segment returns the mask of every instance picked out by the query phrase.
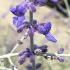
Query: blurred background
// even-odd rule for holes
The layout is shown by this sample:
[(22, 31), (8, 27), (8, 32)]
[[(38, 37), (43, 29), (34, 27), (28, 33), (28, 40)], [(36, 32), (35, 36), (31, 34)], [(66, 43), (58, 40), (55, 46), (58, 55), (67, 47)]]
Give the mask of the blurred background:
[[(61, 47), (63, 47), (65, 49), (64, 53), (69, 54), (70, 54), (70, 0), (59, 0), (57, 4), (53, 3), (52, 1), (48, 0), (45, 6), (41, 7), (37, 7), (37, 11), (34, 15), (34, 19), (36, 19), (40, 22), (44, 22), (49, 21), (52, 23), (52, 27), (51, 32), (55, 37), (57, 39), (57, 43), (53, 43), (49, 41), (46, 40), (44, 36), (37, 33), (35, 33), (34, 38), (34, 43), (38, 45), (48, 45), (48, 50), (50, 53), (54, 53), (58, 51), (56, 50)], [(16, 32), (17, 31), (13, 28), (15, 27), (12, 27), (12, 18), (14, 15), (9, 11), (11, 10), (9, 10), (11, 6), (15, 6), (20, 3), (24, 1), (22, 0), (0, 0), (0, 56), (8, 53), (12, 50), (14, 46), (21, 37), (26, 32), (24, 31), (21, 33), (20, 34)], [(41, 57), (36, 57), (36, 62), (41, 62), (42, 64), (42, 68), (41, 66), (40, 70), (70, 70), (70, 57), (65, 57), (65, 61), (62, 63), (56, 60), (47, 60)], [(29, 61), (27, 59), (26, 63), (22, 64), (24, 65), (19, 65), (17, 56), (13, 57), (11, 57), (13, 63), (16, 65), (17, 69), (18, 70), (26, 70), (26, 68), (25, 68), (28, 63), (29, 65)], [(13, 70), (12, 67), (9, 62), (8, 59), (0, 59), (0, 70), (9, 70), (7, 69), (1, 69), (5, 67), (7, 68), (11, 68), (9, 69)], [(23, 41), (23, 45), (19, 46), (14, 52), (18, 52), (26, 48), (27, 47), (29, 47), (29, 38), (27, 38), (27, 39)], [(27, 19), (29, 15), (28, 16), (28, 12), (26, 15)]]

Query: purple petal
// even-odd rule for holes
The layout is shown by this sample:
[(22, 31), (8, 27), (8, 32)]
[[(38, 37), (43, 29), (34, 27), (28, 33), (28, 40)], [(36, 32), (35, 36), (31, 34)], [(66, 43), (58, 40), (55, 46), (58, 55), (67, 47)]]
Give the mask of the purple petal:
[(19, 27), (24, 25), (24, 23), (23, 23), (25, 19), (25, 17), (13, 17), (13, 23), (18, 29)]
[(25, 3), (22, 7), (22, 5), (18, 5), (15, 7), (11, 7), (10, 10), (14, 15), (19, 16), (24, 16), (24, 15), (26, 11), (26, 7), (27, 7)]
[(64, 62), (64, 57), (59, 57), (57, 58), (60, 62)]
[(51, 24), (52, 23), (48, 22), (44, 24), (44, 28), (46, 29), (46, 35), (51, 29)]
[(17, 12), (16, 7), (11, 7), (10, 10), (13, 14), (16, 14), (16, 10)]
[(25, 59), (27, 56), (27, 52), (26, 52), (21, 56), (18, 57), (21, 59)]
[(58, 42), (57, 41), (49, 32), (47, 35), (46, 33), (46, 38), (50, 41), (54, 42)]
[(44, 35), (47, 34), (48, 34), (48, 33), (51, 29), (51, 23), (49, 22), (43, 24), (39, 24), (37, 29), (39, 33), (44, 34)]
[(38, 25), (38, 28), (37, 29), (39, 33), (44, 34), (45, 34), (46, 30), (43, 25)]

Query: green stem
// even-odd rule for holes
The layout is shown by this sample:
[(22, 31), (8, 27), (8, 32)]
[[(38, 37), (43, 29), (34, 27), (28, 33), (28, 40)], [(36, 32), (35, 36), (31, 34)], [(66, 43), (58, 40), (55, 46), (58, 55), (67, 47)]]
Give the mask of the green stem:
[(64, 0), (64, 2), (66, 6), (67, 12), (70, 19), (70, 8), (68, 2), (68, 0)]
[[(33, 39), (32, 28), (30, 28), (30, 47), (32, 52), (34, 52), (34, 44), (33, 41), (34, 43)], [(30, 14), (29, 12), (30, 16), (30, 25), (33, 26), (33, 14), (30, 10)], [(32, 66), (32, 70), (36, 70), (35, 67), (35, 56), (33, 54), (33, 59)]]

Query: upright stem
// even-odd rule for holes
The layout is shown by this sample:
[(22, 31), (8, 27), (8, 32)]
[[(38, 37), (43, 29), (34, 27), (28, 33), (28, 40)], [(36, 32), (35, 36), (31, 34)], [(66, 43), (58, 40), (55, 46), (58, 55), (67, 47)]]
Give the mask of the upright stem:
[[(31, 26), (30, 29), (30, 47), (32, 52), (34, 52), (34, 46), (33, 41), (34, 43), (33, 39), (32, 28)], [(30, 13), (30, 25), (33, 26), (33, 14), (30, 10), (29, 15)], [(35, 67), (35, 56), (33, 55), (32, 68), (32, 70), (36, 70)]]
[(68, 2), (68, 0), (64, 0), (64, 2), (66, 6), (67, 12), (70, 19), (70, 8)]

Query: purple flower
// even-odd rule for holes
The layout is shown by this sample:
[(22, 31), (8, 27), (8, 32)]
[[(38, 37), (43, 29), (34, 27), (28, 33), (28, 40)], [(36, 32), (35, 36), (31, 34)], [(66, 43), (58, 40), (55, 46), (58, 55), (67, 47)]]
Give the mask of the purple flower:
[(49, 22), (46, 23), (38, 25), (38, 29), (37, 27), (38, 32), (45, 35), (48, 40), (53, 42), (57, 42), (57, 41), (50, 33), (51, 27), (51, 23)]
[(64, 57), (58, 57), (57, 59), (59, 60), (57, 61), (64, 62)]
[[(45, 54), (47, 51), (47, 46), (46, 45), (40, 46), (34, 45), (34, 52), (31, 52), (32, 51), (28, 48), (26, 48), (26, 50), (19, 53), (19, 63), (22, 64), (21, 62), (23, 61), (24, 64), (26, 58), (29, 58), (31, 63), (32, 62), (33, 62), (35, 54), (37, 54), (35, 52), (38, 48), (39, 49), (41, 50), (41, 54)], [(39, 52), (39, 51), (38, 50), (38, 52)]]
[(29, 2), (24, 2), (26, 3), (23, 3), (19, 5), (18, 5), (15, 7), (11, 7), (10, 10), (14, 15), (19, 16), (24, 16), (27, 10), (28, 9), (29, 9), (33, 12), (37, 11), (36, 10), (35, 5), (34, 4)]
[(53, 42), (57, 42), (57, 40), (53, 37), (55, 36), (52, 36), (51, 32), (50, 34), (51, 24), (51, 23), (49, 22), (44, 24), (44, 28), (46, 29), (45, 35), (48, 40)]

